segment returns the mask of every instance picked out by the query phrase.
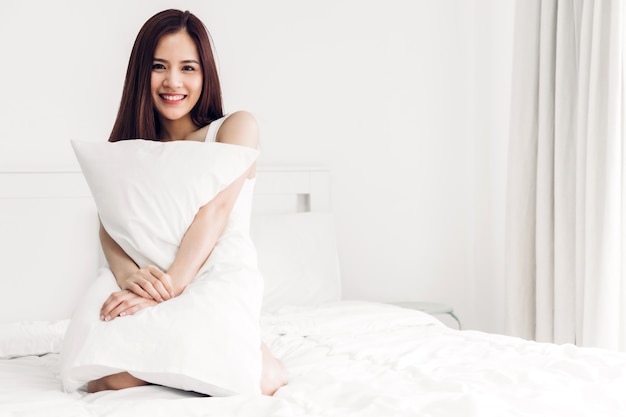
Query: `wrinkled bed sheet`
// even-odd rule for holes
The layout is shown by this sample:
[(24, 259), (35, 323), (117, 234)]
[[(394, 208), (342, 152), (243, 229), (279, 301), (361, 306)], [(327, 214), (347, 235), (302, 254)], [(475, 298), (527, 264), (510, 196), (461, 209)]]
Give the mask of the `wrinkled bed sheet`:
[(306, 416), (464, 416), (626, 416), (626, 354), (566, 345), (542, 344), (504, 336), (448, 328), (434, 318), (423, 313), (383, 304), (345, 301), (314, 308), (286, 308), (263, 316), (263, 338), (287, 366), (290, 382), (273, 397), (245, 396), (211, 398), (157, 386), (151, 386), (92, 394), (63, 392), (59, 378), (58, 355), (32, 356), (0, 361), (0, 416), (283, 416), (287, 417)]

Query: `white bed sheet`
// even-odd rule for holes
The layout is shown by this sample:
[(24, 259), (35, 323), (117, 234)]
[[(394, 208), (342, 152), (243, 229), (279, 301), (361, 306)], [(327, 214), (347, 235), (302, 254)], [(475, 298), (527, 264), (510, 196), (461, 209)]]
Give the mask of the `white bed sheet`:
[(426, 314), (384, 304), (344, 301), (317, 307), (286, 308), (263, 316), (263, 338), (287, 366), (290, 382), (273, 397), (243, 396), (210, 398), (157, 386), (150, 386), (97, 394), (63, 393), (58, 373), (58, 355), (32, 356), (0, 361), (0, 416), (347, 416), (568, 416), (626, 416), (626, 354), (564, 345), (541, 344), (504, 336), (450, 329)]

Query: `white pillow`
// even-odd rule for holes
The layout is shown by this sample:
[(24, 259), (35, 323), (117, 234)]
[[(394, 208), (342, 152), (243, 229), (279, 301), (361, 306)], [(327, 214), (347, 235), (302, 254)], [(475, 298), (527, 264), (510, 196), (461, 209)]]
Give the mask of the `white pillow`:
[(192, 141), (161, 142), (137, 139), (114, 142), (88, 142), (72, 141), (72, 145), (95, 201), (102, 224), (109, 234), (140, 267), (152, 264), (166, 271), (175, 257), (181, 239), (200, 207), (207, 203), (224, 188), (240, 176), (256, 159), (258, 151), (247, 147), (213, 142), (208, 143)]
[(301, 213), (257, 215), (252, 218), (250, 234), (256, 246), (259, 268), (264, 277), (263, 311), (273, 311), (285, 305), (306, 306), (341, 300), (340, 269), (332, 214), (324, 212), (305, 212)]
[(42, 355), (50, 353), (58, 353), (69, 322), (69, 320), (62, 320), (53, 322), (41, 321), (24, 321), (9, 323), (0, 323), (0, 359), (37, 355)]
[[(221, 238), (210, 257), (215, 267), (204, 268), (181, 295), (130, 316), (116, 318), (108, 322), (99, 320), (99, 310), (110, 293), (119, 289), (110, 270), (103, 268), (75, 311), (64, 341), (61, 358), (61, 374), (65, 390), (72, 391), (84, 387), (87, 382), (114, 373), (125, 371), (148, 382), (213, 395), (260, 393), (261, 354), (260, 349), (260, 313), (263, 281), (257, 268), (254, 248), (248, 236), (242, 232)], [(259, 153), (255, 150), (235, 145), (178, 141), (165, 143), (142, 140), (130, 140), (113, 143), (73, 142), (74, 150), (93, 195), (103, 225), (114, 240), (141, 266), (153, 264), (166, 271), (175, 257), (179, 243), (199, 208), (246, 171)], [(217, 259), (234, 259), (239, 261), (224, 268)]]

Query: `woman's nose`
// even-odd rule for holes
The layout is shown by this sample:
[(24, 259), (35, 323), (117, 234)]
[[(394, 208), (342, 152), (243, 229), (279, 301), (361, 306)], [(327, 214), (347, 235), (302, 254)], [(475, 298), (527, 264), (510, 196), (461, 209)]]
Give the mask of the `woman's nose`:
[(164, 86), (171, 88), (178, 88), (182, 86), (182, 81), (179, 75), (174, 72), (169, 72), (164, 81)]

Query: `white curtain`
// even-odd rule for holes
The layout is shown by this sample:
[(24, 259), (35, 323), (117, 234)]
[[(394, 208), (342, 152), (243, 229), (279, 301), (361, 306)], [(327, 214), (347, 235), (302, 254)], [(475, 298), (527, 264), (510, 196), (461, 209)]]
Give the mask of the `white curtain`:
[(624, 144), (624, 55), (623, 50), (624, 24), (622, 0), (518, 0), (516, 6), (507, 192), (506, 247), (507, 333), (521, 337), (541, 341), (626, 350), (626, 152)]

